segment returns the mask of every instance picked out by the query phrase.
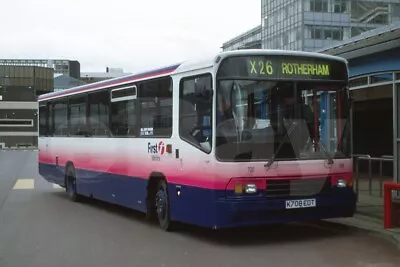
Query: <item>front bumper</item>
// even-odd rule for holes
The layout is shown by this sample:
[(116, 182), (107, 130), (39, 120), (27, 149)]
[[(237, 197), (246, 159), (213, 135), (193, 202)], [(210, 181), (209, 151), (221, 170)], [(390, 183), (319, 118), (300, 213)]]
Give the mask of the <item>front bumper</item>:
[[(259, 225), (273, 223), (309, 221), (324, 219), (346, 217), (352, 217), (355, 211), (356, 203), (356, 196), (351, 188), (345, 188), (341, 189), (335, 189), (330, 195), (320, 195), (308, 197), (275, 198), (271, 199), (264, 198), (256, 199), (234, 199), (220, 200), (216, 201), (215, 218), (215, 223), (214, 228), (220, 228)], [(299, 200), (302, 199), (316, 199), (316, 207), (290, 209), (286, 209), (286, 200)]]

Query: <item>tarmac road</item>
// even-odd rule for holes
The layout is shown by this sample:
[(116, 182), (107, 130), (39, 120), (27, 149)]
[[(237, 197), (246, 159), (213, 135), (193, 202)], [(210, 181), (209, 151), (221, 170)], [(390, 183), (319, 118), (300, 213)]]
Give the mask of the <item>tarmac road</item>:
[(256, 266), (294, 266), (299, 267), (348, 266), (355, 267), (362, 266), (391, 267), (400, 266), (400, 253), (392, 244), (378, 238), (362, 234), (347, 227), (321, 228), (306, 224), (275, 225), (259, 228), (226, 230), (217, 232), (188, 226), (177, 232), (169, 233), (164, 232), (155, 224), (145, 221), (143, 214), (94, 201), (75, 203), (69, 201), (63, 189), (54, 187), (37, 175), (37, 151), (0, 151), (0, 267), (26, 267), (101, 266), (112, 267), (124, 266), (156, 267), (207, 266), (211, 267), (226, 266), (233, 267)]

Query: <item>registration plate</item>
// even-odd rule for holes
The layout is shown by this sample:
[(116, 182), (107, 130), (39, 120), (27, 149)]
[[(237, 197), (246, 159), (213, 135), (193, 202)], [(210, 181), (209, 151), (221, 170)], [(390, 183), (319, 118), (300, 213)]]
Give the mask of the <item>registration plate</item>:
[(286, 203), (286, 209), (292, 209), (303, 208), (316, 207), (316, 200), (314, 199), (304, 199), (302, 200), (287, 200)]

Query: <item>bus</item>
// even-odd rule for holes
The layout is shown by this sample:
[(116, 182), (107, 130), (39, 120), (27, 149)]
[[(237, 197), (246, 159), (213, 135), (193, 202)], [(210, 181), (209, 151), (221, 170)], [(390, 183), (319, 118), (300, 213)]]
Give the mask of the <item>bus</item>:
[(147, 218), (155, 220), (163, 230), (170, 231), (180, 223), (215, 229), (262, 225), (273, 223), (300, 222), (354, 216), (356, 198), (353, 186), (353, 174), (350, 115), (351, 99), (348, 87), (348, 65), (345, 59), (320, 53), (258, 49), (223, 52), (203, 60), (180, 63), (157, 69), (41, 95), (39, 99), (39, 173), (46, 181), (62, 186), (72, 201), (78, 201), (82, 198), (91, 198), (143, 212)]

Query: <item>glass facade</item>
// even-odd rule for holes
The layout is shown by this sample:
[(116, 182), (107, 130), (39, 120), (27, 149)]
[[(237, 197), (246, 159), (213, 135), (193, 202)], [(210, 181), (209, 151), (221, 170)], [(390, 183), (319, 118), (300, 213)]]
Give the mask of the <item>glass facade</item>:
[(262, 0), (262, 30), (263, 48), (272, 49), (300, 50), (302, 47), (302, 10), (303, 8), (302, 1), (294, 0), (274, 0), (272, 1)]
[(261, 10), (262, 14), (262, 47), (269, 49), (284, 49), (310, 51), (314, 51), (324, 47), (333, 45), (337, 42), (356, 36), (362, 33), (400, 20), (400, 4), (398, 0), (375, 1), (367, 0), (360, 1), (354, 0), (274, 0), (271, 1), (262, 0)]
[(262, 47), (261, 36), (261, 26), (258, 26), (224, 43), (222, 47), (223, 51), (229, 51), (241, 49), (259, 49)]

